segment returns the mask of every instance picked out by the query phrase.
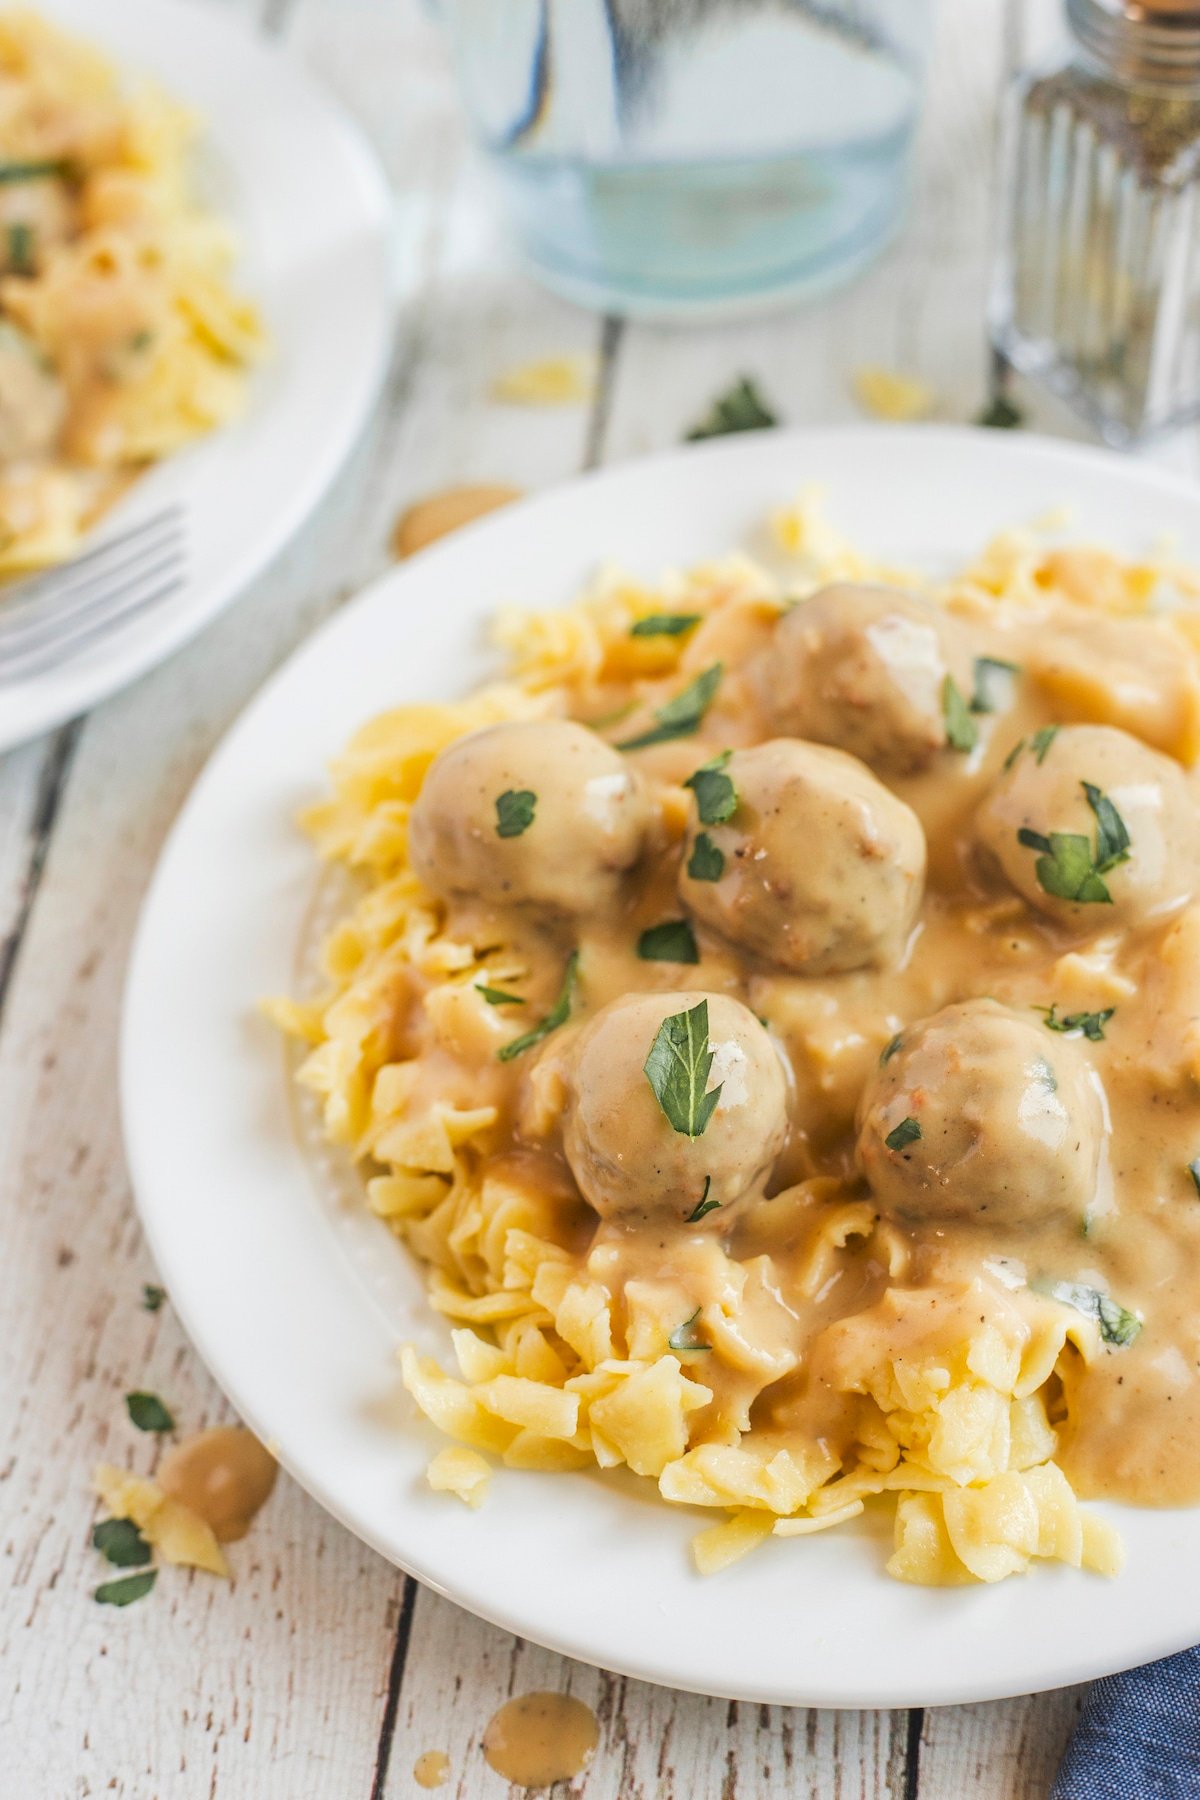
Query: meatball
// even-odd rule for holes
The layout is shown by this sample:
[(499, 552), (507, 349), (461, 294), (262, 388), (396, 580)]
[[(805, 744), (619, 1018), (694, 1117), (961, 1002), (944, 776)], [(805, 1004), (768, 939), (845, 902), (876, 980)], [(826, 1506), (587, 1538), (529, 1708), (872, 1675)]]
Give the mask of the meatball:
[(1019, 1228), (1065, 1217), (1080, 1222), (1094, 1193), (1104, 1125), (1103, 1100), (1079, 1045), (987, 999), (950, 1006), (904, 1032), (866, 1086), (859, 1106), (858, 1160), (882, 1209), (906, 1220), (961, 1220)]
[(618, 753), (585, 727), (566, 721), (513, 722), (479, 730), (450, 745), (433, 762), (409, 819), (409, 847), (414, 870), (430, 889), (446, 897), (481, 897), (498, 904), (534, 906), (570, 915), (600, 912), (614, 901), (621, 877), (640, 857), (655, 812), (640, 779)]
[(887, 586), (841, 583), (825, 588), (790, 611), (780, 622), (773, 645), (753, 663), (751, 677), (776, 732), (839, 747), (880, 770), (906, 774), (926, 767), (947, 744), (945, 710), (946, 679), (951, 675), (965, 698), (973, 691), (973, 656), (965, 626), (936, 605)]
[(1200, 884), (1200, 826), (1193, 783), (1177, 763), (1124, 732), (1110, 727), (1084, 725), (1044, 729), (1012, 755), (980, 809), (976, 832), (988, 858), (1031, 905), (1058, 923), (1083, 932), (1137, 926), (1183, 906)]
[(732, 787), (723, 789), (734, 809), (724, 823), (705, 824), (704, 788), (699, 789), (698, 817), (691, 823), (680, 878), (680, 897), (698, 918), (731, 941), (764, 960), (804, 974), (820, 974), (894, 964), (900, 959), (921, 902), (925, 870), (925, 840), (917, 816), (854, 758), (838, 750), (782, 738), (732, 753), (722, 772)]
[[(703, 1218), (721, 1228), (739, 1199), (761, 1190), (787, 1137), (787, 1080), (782, 1062), (764, 1028), (745, 1006), (729, 996), (691, 992), (633, 994), (613, 1001), (595, 1015), (574, 1045), (567, 1072), (564, 1141), (567, 1158), (583, 1197), (603, 1216), (667, 1215), (682, 1222), (704, 1207)], [(707, 1048), (713, 1056), (703, 1092), (721, 1094), (703, 1129), (693, 1138), (673, 1125), (646, 1071), (647, 1059), (665, 1020), (694, 1010), (702, 1002), (707, 1002)]]

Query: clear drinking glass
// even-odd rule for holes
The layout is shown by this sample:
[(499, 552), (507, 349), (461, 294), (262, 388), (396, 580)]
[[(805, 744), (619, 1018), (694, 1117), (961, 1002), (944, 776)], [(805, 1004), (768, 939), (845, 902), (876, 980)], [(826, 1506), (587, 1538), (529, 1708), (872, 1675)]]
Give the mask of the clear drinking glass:
[(496, 172), (525, 255), (537, 275), (566, 297), (600, 309), (660, 317), (731, 314), (826, 290), (856, 274), (896, 232), (904, 216), (909, 160), (930, 33), (932, 0), (439, 0), (437, 9), (449, 29), (467, 111)]

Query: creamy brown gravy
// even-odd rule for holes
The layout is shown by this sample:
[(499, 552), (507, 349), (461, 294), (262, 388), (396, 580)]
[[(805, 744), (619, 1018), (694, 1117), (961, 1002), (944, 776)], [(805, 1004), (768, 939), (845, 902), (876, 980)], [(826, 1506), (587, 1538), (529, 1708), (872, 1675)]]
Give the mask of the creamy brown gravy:
[[(926, 900), (902, 966), (823, 977), (790, 976), (742, 957), (730, 944), (697, 926), (701, 963), (683, 972), (690, 988), (735, 994), (766, 1021), (786, 1051), (794, 1075), (793, 1127), (770, 1191), (823, 1176), (869, 1204), (855, 1168), (853, 1118), (860, 1091), (893, 1034), (950, 1003), (987, 995), (1022, 1013), (1058, 1002), (1062, 1011), (1117, 1007), (1104, 1041), (1079, 1045), (1103, 1088), (1111, 1130), (1089, 1233), (1055, 1220), (1023, 1232), (942, 1221), (888, 1225), (857, 1239), (824, 1271), (811, 1268), (816, 1224), (826, 1203), (818, 1186), (748, 1205), (725, 1241), (731, 1256), (753, 1265), (745, 1304), (746, 1342), (688, 1364), (715, 1395), (697, 1435), (727, 1442), (732, 1428), (806, 1435), (835, 1453), (853, 1438), (854, 1403), (809, 1352), (825, 1329), (875, 1303), (888, 1287), (923, 1292), (953, 1320), (956, 1294), (981, 1280), (992, 1303), (1034, 1310), (1047, 1303), (1027, 1292), (1011, 1297), (983, 1265), (1001, 1255), (1034, 1282), (1069, 1281), (1101, 1288), (1144, 1317), (1144, 1330), (1129, 1348), (1104, 1348), (1078, 1380), (1061, 1461), (1081, 1492), (1156, 1504), (1200, 1501), (1200, 1204), (1186, 1169), (1200, 1151), (1200, 906), (1133, 933), (1114, 932), (1102, 915), (1090, 940), (1067, 937), (979, 865), (971, 827), (981, 800), (1016, 741), (1045, 725), (1072, 721), (1114, 723), (1164, 747), (1182, 738), (1192, 672), (1187, 651), (1156, 628), (1048, 604), (1046, 614), (970, 618), (975, 652), (1021, 664), (1010, 705), (979, 717), (980, 743), (970, 755), (942, 752), (927, 773), (884, 780), (920, 817), (930, 853)], [(721, 655), (728, 673), (698, 734), (630, 754), (661, 800), (664, 854), (648, 858), (619, 909), (570, 930), (481, 903), (452, 905), (447, 929), (504, 945), (525, 970), (530, 1022), (552, 1006), (567, 956), (577, 945), (587, 972), (586, 996), (544, 1060), (551, 1071), (581, 1019), (623, 993), (679, 987), (681, 970), (637, 958), (638, 932), (684, 911), (676, 894), (677, 842), (687, 813), (678, 787), (708, 755), (768, 737), (736, 662), (769, 641), (772, 609), (745, 605), (702, 626), (685, 664), (691, 674)], [(578, 1201), (552, 1132), (540, 1146), (526, 1127), (546, 1070), (430, 1041), (417, 977), (398, 994), (393, 1054), (421, 1057), (413, 1100), (499, 1108), (495, 1148), (574, 1209), (578, 1251), (618, 1299), (628, 1279), (663, 1283), (682, 1321), (716, 1293), (722, 1274), (704, 1236), (675, 1224), (602, 1224)], [(573, 716), (596, 719), (628, 690), (582, 684), (568, 698)], [(896, 1328), (894, 1354), (912, 1341), (915, 1316)], [(663, 697), (680, 690), (679, 672), (663, 681)]]
[(538, 1690), (504, 1703), (492, 1717), (484, 1731), (483, 1748), (486, 1761), (500, 1775), (521, 1788), (543, 1788), (574, 1777), (590, 1766), (599, 1740), (599, 1727), (595, 1714), (585, 1703), (570, 1695)]
[(451, 1767), (449, 1758), (446, 1753), (438, 1750), (431, 1750), (425, 1752), (417, 1758), (413, 1770), (413, 1778), (421, 1788), (433, 1789), (445, 1784), (449, 1777)]
[(157, 1477), (160, 1486), (206, 1520), (219, 1542), (235, 1541), (245, 1536), (253, 1520), (272, 1492), (279, 1468), (273, 1457), (249, 1430), (239, 1426), (222, 1426), (201, 1432), (175, 1446), (164, 1459)]

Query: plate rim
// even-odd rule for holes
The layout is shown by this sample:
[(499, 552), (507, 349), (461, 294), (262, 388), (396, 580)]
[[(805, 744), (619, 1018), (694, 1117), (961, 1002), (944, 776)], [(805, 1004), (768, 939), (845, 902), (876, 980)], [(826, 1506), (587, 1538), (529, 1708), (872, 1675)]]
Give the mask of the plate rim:
[[(262, 59), (306, 106), (321, 115), (345, 167), (347, 195), (354, 195), (359, 227), (368, 230), (374, 244), (377, 280), (371, 330), (360, 334), (358, 365), (316, 456), (270, 517), (269, 527), (246, 534), (240, 550), (231, 551), (223, 575), (202, 585), (199, 598), (176, 609), (172, 601), (156, 612), (146, 640), (136, 633), (111, 656), (95, 663), (90, 653), (15, 685), (10, 692), (27, 701), (7, 726), (0, 715), (0, 754), (82, 716), (173, 656), (237, 602), (305, 526), (337, 479), (367, 426), (390, 364), (394, 333), (394, 306), (399, 284), (389, 239), (393, 194), (383, 166), (363, 126), (344, 103), (315, 77), (283, 39), (270, 38), (242, 13), (215, 8), (201, 0), (136, 0), (140, 10), (187, 22), (187, 29), (228, 47), (230, 54)], [(81, 550), (103, 542), (109, 531), (136, 521), (138, 498), (146, 483), (181, 455), (219, 455), (223, 425), (152, 466), (112, 512), (85, 534)], [(71, 22), (67, 30), (108, 51), (103, 26), (94, 33)], [(159, 78), (168, 90), (177, 92), (171, 77)], [(202, 120), (202, 140), (209, 136), (209, 121)], [(50, 15), (57, 23), (61, 15), (56, 6)], [(247, 417), (256, 403), (251, 391)]]
[[(122, 1130), (139, 1217), (183, 1327), (203, 1361), (253, 1429), (269, 1439), (272, 1425), (245, 1396), (243, 1381), (229, 1371), (206, 1323), (171, 1281), (170, 1253), (163, 1257), (162, 1217), (147, 1200), (149, 1176), (135, 1083), (139, 994), (163, 881), (191, 822), (236, 755), (241, 733), (268, 712), (306, 658), (316, 657), (330, 636), (355, 630), (354, 621), (419, 570), (429, 572), (462, 556), (463, 546), (510, 528), (515, 518), (532, 524), (575, 492), (644, 481), (661, 468), (691, 462), (759, 457), (785, 468), (792, 451), (800, 461), (825, 439), (886, 439), (901, 457), (906, 440), (943, 443), (949, 449), (985, 441), (1001, 458), (1041, 459), (1069, 471), (1098, 469), (1118, 476), (1133, 490), (1163, 493), (1192, 504), (1200, 497), (1200, 484), (1175, 472), (1128, 461), (1109, 450), (1031, 434), (1005, 439), (968, 427), (929, 424), (910, 426), (842, 424), (754, 434), (675, 449), (589, 471), (531, 496), (493, 517), (481, 519), (375, 579), (299, 644), (259, 689), (213, 750), (172, 826), (143, 901), (125, 983), (119, 1054)], [(599, 1656), (568, 1629), (534, 1629), (520, 1609), (466, 1592), (409, 1543), (402, 1548), (365, 1522), (330, 1483), (287, 1445), (279, 1445), (280, 1462), (326, 1511), (390, 1562), (478, 1617), (566, 1656), (658, 1685), (725, 1698), (798, 1707), (885, 1709), (992, 1701), (1086, 1681), (1126, 1665), (1103, 1653), (1036, 1671), (1030, 1680), (946, 1682), (935, 1688), (847, 1691), (842, 1687), (797, 1693), (701, 1677), (641, 1659), (632, 1623), (628, 1653)], [(1193, 1626), (1140, 1634), (1134, 1660), (1149, 1661), (1188, 1646), (1200, 1634), (1200, 1605)], [(946, 1632), (955, 1632), (970, 1601), (997, 1597), (997, 1589), (924, 1590), (946, 1606)], [(1137, 1509), (1168, 1520), (1200, 1509)], [(1054, 1571), (1043, 1571), (1049, 1612)]]

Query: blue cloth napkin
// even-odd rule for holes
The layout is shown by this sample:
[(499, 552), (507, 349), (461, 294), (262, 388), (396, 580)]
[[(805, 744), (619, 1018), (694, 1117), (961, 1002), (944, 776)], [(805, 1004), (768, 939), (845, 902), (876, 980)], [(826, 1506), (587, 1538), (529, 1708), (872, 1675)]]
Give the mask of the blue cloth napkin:
[(1200, 1800), (1200, 1647), (1096, 1682), (1091, 1688), (1079, 1722), (1060, 1767), (1050, 1800)]

